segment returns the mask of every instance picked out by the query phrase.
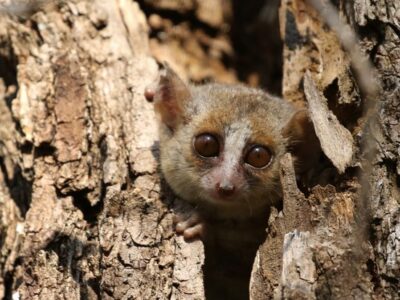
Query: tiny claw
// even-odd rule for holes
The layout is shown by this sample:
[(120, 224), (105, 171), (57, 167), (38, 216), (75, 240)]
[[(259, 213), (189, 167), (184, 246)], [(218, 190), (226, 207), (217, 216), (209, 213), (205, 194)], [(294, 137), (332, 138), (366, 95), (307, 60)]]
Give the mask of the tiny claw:
[(189, 241), (194, 240), (200, 238), (200, 239), (204, 238), (205, 234), (205, 226), (203, 223), (199, 223), (192, 227), (188, 228), (183, 232), (183, 236), (185, 240), (185, 241)]
[(175, 230), (178, 234), (182, 234), (185, 230), (186, 228), (184, 223), (180, 222), (175, 225)]
[(146, 87), (144, 91), (144, 95), (147, 101), (149, 102), (153, 102), (155, 93), (154, 89), (150, 88), (151, 87)]

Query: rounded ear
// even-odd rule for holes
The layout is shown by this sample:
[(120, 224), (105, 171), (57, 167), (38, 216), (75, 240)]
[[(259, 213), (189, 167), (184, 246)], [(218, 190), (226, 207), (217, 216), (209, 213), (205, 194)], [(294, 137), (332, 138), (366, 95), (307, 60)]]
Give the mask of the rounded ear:
[(321, 148), (319, 140), (315, 132), (313, 124), (308, 114), (307, 110), (298, 110), (291, 118), (282, 131), (283, 136), (288, 139), (288, 149), (295, 158), (296, 162), (296, 172), (301, 174), (306, 172), (314, 166), (318, 162), (321, 152)]
[(190, 92), (188, 87), (174, 71), (164, 62), (160, 71), (158, 81), (154, 86), (145, 90), (145, 96), (147, 100), (154, 103), (155, 110), (160, 116), (163, 123), (173, 131), (179, 123), (183, 121), (184, 117), (184, 108), (185, 104), (191, 97)]

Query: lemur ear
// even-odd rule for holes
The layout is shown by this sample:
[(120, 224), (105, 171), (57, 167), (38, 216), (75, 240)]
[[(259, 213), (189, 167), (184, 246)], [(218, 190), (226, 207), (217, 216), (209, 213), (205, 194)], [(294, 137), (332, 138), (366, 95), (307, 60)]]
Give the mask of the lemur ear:
[(184, 117), (184, 106), (186, 102), (191, 97), (190, 92), (187, 86), (171, 68), (165, 63), (164, 63), (160, 71), (158, 81), (156, 84), (147, 88), (144, 93), (146, 98), (149, 102), (154, 102), (155, 111), (160, 115), (162, 122), (172, 130), (174, 130), (179, 123), (183, 121)]
[(321, 154), (321, 148), (320, 143), (316, 135), (313, 124), (309, 117), (307, 110), (298, 110), (292, 117), (283, 130), (283, 136), (288, 139), (288, 148), (296, 160), (296, 173), (305, 173), (317, 163)]

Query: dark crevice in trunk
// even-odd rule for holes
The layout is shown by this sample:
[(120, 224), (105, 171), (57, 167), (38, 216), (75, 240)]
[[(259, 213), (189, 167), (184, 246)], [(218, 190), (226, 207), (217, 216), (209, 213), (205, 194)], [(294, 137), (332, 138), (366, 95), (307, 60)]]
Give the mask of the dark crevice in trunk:
[(6, 89), (5, 101), (11, 112), (11, 105), (12, 101), (16, 96), (18, 91), (17, 70), (18, 61), (16, 57), (12, 47), (10, 45), (13, 43), (9, 40), (0, 40), (0, 77), (4, 82)]
[(9, 300), (13, 299), (13, 292), (22, 282), (19, 280), (15, 281), (15, 273), (17, 266), (18, 266), (22, 264), (22, 258), (18, 257), (15, 261), (11, 270), (4, 273), (4, 298), (5, 300)]
[[(155, 6), (150, 4), (143, 0), (138, 0), (139, 5), (143, 12), (148, 16), (152, 14), (157, 14), (164, 18), (171, 20), (175, 24), (186, 22), (189, 24), (192, 29), (196, 29), (200, 28), (205, 31), (206, 34), (212, 37), (216, 37), (219, 31), (219, 29), (211, 26), (203, 22), (197, 18), (195, 14), (192, 10), (181, 13), (179, 11), (166, 9), (161, 9)], [(157, 31), (150, 32), (150, 37), (157, 37)]]
[(33, 154), (35, 159), (43, 157), (52, 156), (53, 156), (56, 150), (57, 149), (53, 146), (47, 143), (43, 143), (38, 147), (33, 148), (34, 152)]
[[(235, 53), (235, 65), (240, 79), (258, 87), (261, 87), (274, 94), (281, 95), (282, 91), (282, 87), (283, 45), (280, 37), (278, 11), (280, 1), (273, 0), (271, 1), (258, 0), (249, 2), (238, 0), (233, 0), (233, 19), (232, 23), (231, 38)], [(257, 78), (252, 83), (252, 77)]]
[(88, 194), (93, 191), (87, 188), (85, 189), (75, 191), (71, 191), (64, 193), (58, 189), (56, 189), (57, 198), (61, 199), (70, 196), (73, 198), (73, 205), (77, 208), (82, 212), (84, 220), (88, 222), (89, 226), (97, 225), (97, 219), (98, 215), (102, 212), (104, 205), (104, 201), (103, 201), (105, 193), (105, 189), (102, 184), (100, 191), (99, 200), (94, 205), (89, 201)]
[(32, 198), (32, 182), (26, 179), (21, 170), (19, 166), (15, 166), (14, 171), (14, 175), (13, 179), (9, 181), (7, 185), (9, 189), (11, 198), (13, 199), (20, 211), (22, 218), (24, 218), (30, 206)]
[(103, 201), (99, 201), (94, 205), (91, 204), (88, 198), (88, 193), (91, 191), (87, 189), (84, 190), (72, 192), (68, 194), (73, 197), (73, 202), (76, 207), (83, 213), (84, 218), (88, 223), (93, 224), (97, 222), (97, 218), (99, 214), (103, 209), (104, 204)]

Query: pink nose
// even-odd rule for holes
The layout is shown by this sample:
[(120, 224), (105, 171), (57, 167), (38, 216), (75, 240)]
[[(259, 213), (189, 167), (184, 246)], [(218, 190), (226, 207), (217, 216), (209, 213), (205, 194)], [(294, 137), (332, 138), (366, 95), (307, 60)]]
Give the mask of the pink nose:
[(232, 183), (228, 182), (221, 182), (216, 184), (216, 189), (219, 195), (220, 196), (226, 198), (224, 197), (229, 197), (233, 195), (235, 191), (235, 187)]

